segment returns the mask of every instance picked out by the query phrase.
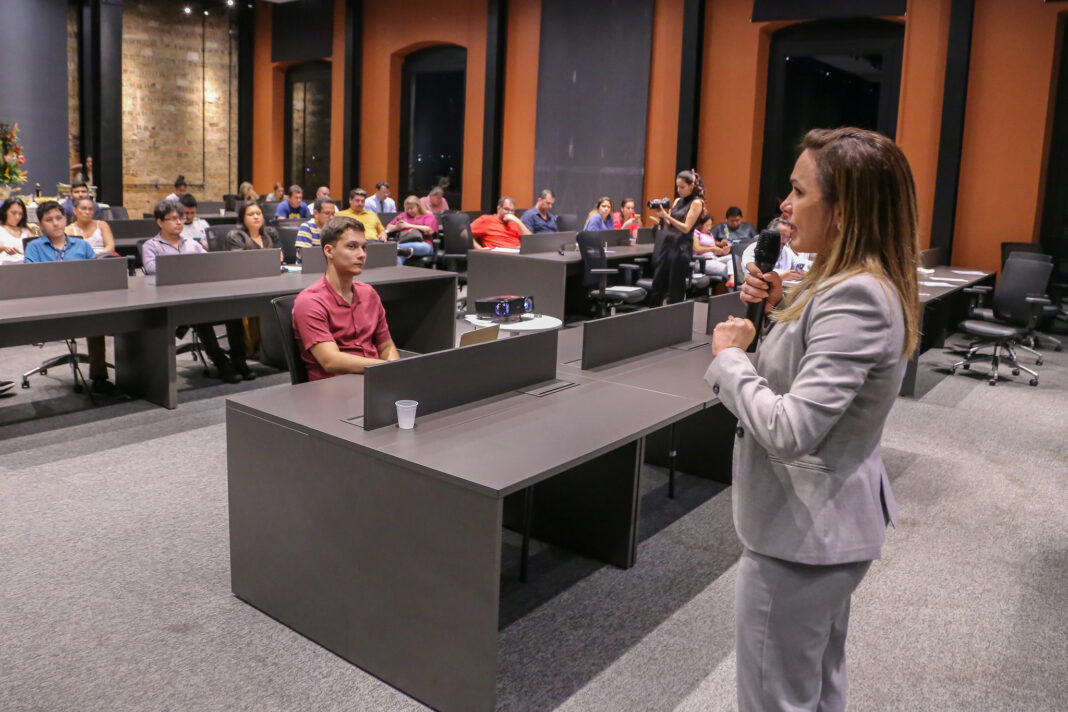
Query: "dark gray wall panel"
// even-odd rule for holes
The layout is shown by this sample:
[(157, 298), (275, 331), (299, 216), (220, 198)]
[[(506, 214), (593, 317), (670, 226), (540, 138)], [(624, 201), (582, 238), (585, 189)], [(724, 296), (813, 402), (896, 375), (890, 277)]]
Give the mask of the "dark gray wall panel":
[(28, 182), (21, 189), (32, 191), (34, 182), (41, 182), (43, 192), (54, 194), (56, 182), (69, 182), (68, 139), (66, 24), (67, 0), (3, 0), (3, 19), (0, 23), (0, 70), (0, 121), (7, 123), (19, 122), (21, 140), (27, 160)]
[(332, 47), (334, 16), (334, 0), (301, 0), (297, 2), (287, 2), (274, 5), (272, 19), (272, 62), (301, 61), (331, 57)]
[[(643, 180), (653, 5), (652, 0), (573, 2), (569, 0), (542, 0), (534, 181), (535, 192), (549, 186), (557, 194), (556, 213), (588, 214), (599, 196), (609, 195), (616, 204), (623, 197), (641, 198)], [(513, 196), (518, 206), (531, 205), (533, 196)]]
[(755, 22), (780, 20), (841, 19), (849, 19), (865, 17), (885, 17), (906, 14), (907, 0), (851, 0), (847, 2), (829, 2), (825, 0), (755, 0), (751, 20)]

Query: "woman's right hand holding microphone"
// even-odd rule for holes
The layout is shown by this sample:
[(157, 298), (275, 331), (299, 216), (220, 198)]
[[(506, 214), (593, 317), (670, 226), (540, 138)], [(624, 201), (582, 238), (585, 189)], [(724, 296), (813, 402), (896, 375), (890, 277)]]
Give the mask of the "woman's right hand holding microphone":
[(762, 274), (754, 261), (745, 266), (747, 270), (742, 286), (740, 297), (743, 302), (750, 303), (758, 303), (766, 299), (765, 306), (765, 313), (769, 313), (783, 299), (782, 277), (773, 270)]

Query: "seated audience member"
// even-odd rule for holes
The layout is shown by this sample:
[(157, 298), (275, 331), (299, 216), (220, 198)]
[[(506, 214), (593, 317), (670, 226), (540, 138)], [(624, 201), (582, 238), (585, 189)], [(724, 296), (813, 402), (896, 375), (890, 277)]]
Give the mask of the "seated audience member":
[(557, 216), (551, 212), (555, 202), (555, 197), (551, 189), (545, 189), (540, 192), (534, 207), (525, 211), (520, 219), (531, 233), (558, 232), (557, 221)]
[(641, 215), (635, 212), (636, 201), (632, 198), (624, 198), (621, 202), (620, 211), (612, 214), (613, 224), (613, 229), (626, 229), (630, 231), (632, 238), (636, 236), (637, 231), (641, 226)]
[(334, 216), (336, 212), (336, 204), (327, 197), (317, 197), (313, 203), (312, 218), (299, 226), (296, 238), (296, 248), (319, 247), (321, 230)]
[(397, 207), (394, 200), (389, 197), (390, 193), (390, 187), (388, 183), (384, 182), (377, 182), (375, 193), (366, 199), (366, 209), (377, 214), (386, 213), (397, 213)]
[(21, 199), (9, 196), (0, 207), (0, 224), (3, 228), (0, 232), (0, 265), (5, 264), (19, 263), (23, 261), (23, 238), (40, 234), (29, 227), (27, 221), (27, 212)]
[(350, 191), (349, 198), (350, 207), (337, 213), (337, 217), (347, 217), (355, 219), (363, 224), (366, 238), (382, 241), (386, 240), (387, 234), (377, 214), (365, 209), (367, 194), (362, 188), (355, 188)]
[[(793, 236), (792, 228), (789, 223), (779, 218), (774, 218), (766, 228), (770, 230), (779, 230), (781, 247), (779, 257), (773, 269), (782, 277), (783, 281), (795, 281), (801, 279), (806, 268), (806, 261), (791, 249), (789, 244)], [(749, 264), (754, 261), (756, 243), (754, 242), (747, 247), (743, 254), (741, 264), (747, 269)]]
[(242, 200), (253, 202), (259, 202), (261, 199), (259, 195), (255, 190), (251, 182), (245, 181), (240, 184), (238, 192)]
[(273, 193), (269, 199), (276, 202), (280, 202), (284, 201), (286, 197), (286, 193), (285, 188), (282, 183), (275, 182), (273, 189)]
[(531, 232), (515, 214), (515, 207), (514, 200), (507, 196), (503, 196), (498, 200), (496, 213), (491, 215), (482, 215), (469, 225), (475, 248), (481, 249), (504, 248), (519, 248), (521, 236)]
[(292, 314), (293, 329), (309, 379), (313, 381), (341, 374), (362, 373), (367, 366), (399, 358), (399, 353), (391, 338), (383, 305), (377, 292), (369, 285), (354, 280), (362, 272), (366, 257), (366, 238), (363, 224), (353, 218), (335, 217), (321, 231), (321, 244), (326, 260), (326, 272), (321, 280), (300, 292), (295, 301)]
[(278, 205), (274, 216), (277, 219), (307, 219), (311, 217), (311, 211), (303, 200), (303, 193), (302, 188), (295, 184), (290, 186), (287, 195), (287, 199)]
[(93, 219), (95, 205), (89, 197), (78, 198), (74, 203), (75, 220), (65, 228), (66, 234), (84, 239), (92, 248), (95, 254), (110, 253), (115, 254), (115, 245), (113, 236), (109, 226), (104, 220)]
[(278, 248), (280, 244), (278, 235), (274, 228), (266, 225), (261, 207), (254, 203), (246, 203), (238, 213), (237, 226), (229, 231), (224, 242), (224, 250), (243, 250), (273, 248)]
[(178, 176), (173, 185), (174, 191), (163, 199), (177, 202), (180, 201), (181, 197), (187, 194), (188, 187), (183, 174)]
[(611, 199), (606, 196), (598, 199), (594, 209), (589, 214), (583, 230), (589, 231), (594, 230), (610, 230), (614, 229), (614, 223), (611, 215), (613, 207)]
[[(38, 223), (44, 236), (30, 242), (26, 248), (24, 262), (31, 263), (93, 259), (96, 255), (89, 243), (78, 237), (70, 236), (65, 233), (66, 221), (60, 204), (48, 199), (37, 206)], [(107, 379), (107, 372), (104, 336), (87, 337), (91, 390), (96, 393), (109, 393), (114, 391), (116, 387)]]
[(330, 188), (327, 186), (319, 186), (316, 191), (315, 195), (315, 199), (324, 198), (331, 199)]
[[(62, 209), (65, 217), (68, 221), (73, 220), (74, 214), (74, 201), (83, 197), (90, 197), (88, 186), (83, 182), (72, 184), (70, 195), (62, 204)], [(103, 219), (105, 215), (104, 210), (94, 202), (94, 208), (93, 219)]]
[(427, 196), (420, 198), (421, 202), (428, 211), (432, 213), (440, 213), (449, 210), (449, 206), (445, 198), (443, 189), (439, 186), (435, 186), (429, 192)]
[[(173, 201), (161, 201), (155, 205), (154, 216), (160, 232), (142, 245), (142, 263), (146, 275), (156, 274), (156, 262), (159, 255), (196, 254), (205, 252), (204, 248), (192, 238), (182, 236), (184, 221), (184, 210), (180, 203)], [(243, 377), (248, 381), (256, 377), (247, 366), (244, 329), (241, 318), (225, 322), (230, 349), (230, 357), (221, 349), (212, 324), (198, 324), (193, 326), (204, 350), (217, 368), (219, 379), (229, 383), (237, 383)], [(248, 204), (259, 210), (258, 206)]]
[(208, 225), (207, 221), (197, 217), (197, 202), (195, 198), (192, 194), (187, 193), (181, 197), (179, 201), (183, 208), (184, 216), (184, 224), (181, 234), (185, 237), (190, 237), (201, 243), (205, 242)]
[(751, 223), (742, 221), (742, 210), (736, 206), (732, 206), (727, 209), (724, 222), (716, 225), (713, 229), (713, 234), (717, 240), (725, 239), (732, 242), (744, 239), (757, 238), (757, 231)]
[(732, 273), (732, 260), (729, 242), (724, 239), (717, 241), (712, 233), (713, 216), (705, 212), (697, 221), (693, 235), (693, 253), (695, 257), (702, 256), (708, 258), (705, 262), (705, 273), (711, 275), (722, 277), (726, 281)]
[(93, 160), (92, 156), (86, 156), (84, 164), (75, 164), (71, 166), (71, 184), (82, 182), (88, 184), (93, 183)]
[(398, 243), (398, 265), (402, 264), (408, 259), (430, 256), (434, 253), (433, 237), (438, 233), (439, 225), (434, 215), (426, 210), (417, 196), (409, 195), (403, 202), (404, 211), (400, 213), (391, 221), (386, 230), (391, 239), (396, 239)]

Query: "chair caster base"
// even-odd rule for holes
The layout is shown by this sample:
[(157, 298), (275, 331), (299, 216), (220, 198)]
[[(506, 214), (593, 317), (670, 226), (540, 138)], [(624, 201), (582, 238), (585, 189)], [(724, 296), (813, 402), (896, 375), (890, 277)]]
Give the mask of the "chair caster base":
[(1020, 369), (1016, 368), (1014, 369), (1012, 369), (1012, 375), (1015, 376), (1019, 376), (1020, 374)]
[(962, 368), (965, 370), (969, 370), (970, 368), (970, 364), (966, 363), (962, 365)]
[(42, 369), (39, 371), (40, 375), (45, 376), (47, 375), (48, 371), (47, 369)]
[(1037, 378), (1034, 378), (1030, 379), (1029, 384), (1030, 386), (1037, 387), (1039, 382)]
[(996, 386), (998, 382), (996, 378), (991, 378), (987, 383), (991, 386)]
[(1038, 358), (1036, 361), (1036, 365), (1038, 366), (1042, 366), (1043, 364), (1043, 360), (1042, 358)]
[(29, 389), (30, 388), (30, 384), (28, 380), (23, 380), (21, 383), (21, 388), (25, 389)]
[(75, 384), (73, 388), (74, 392), (79, 394), (83, 392), (84, 391), (84, 387), (79, 384)]

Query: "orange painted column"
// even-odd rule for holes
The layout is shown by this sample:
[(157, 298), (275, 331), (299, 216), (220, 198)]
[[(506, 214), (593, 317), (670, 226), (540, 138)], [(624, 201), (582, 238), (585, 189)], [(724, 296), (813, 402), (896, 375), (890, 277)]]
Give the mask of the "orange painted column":
[[(643, 186), (643, 196), (636, 196), (642, 201), (635, 209), (644, 216), (648, 212), (644, 205), (648, 199), (674, 196), (675, 163), (677, 154), (683, 23), (684, 0), (657, 0), (654, 7), (646, 132), (646, 149)], [(644, 225), (652, 224), (645, 220)]]
[(1038, 237), (1044, 201), (1045, 175), (1055, 90), (1058, 18), (1066, 12), (1061, 4), (1047, 4), (1039, 0), (978, 0), (975, 6), (968, 91), (953, 250), (953, 264), (992, 270), (1000, 269), (1000, 243), (1004, 241), (1034, 241)]
[(909, 161), (916, 186), (920, 245), (924, 248), (929, 247), (938, 157), (951, 0), (910, 0), (906, 19), (896, 141)]
[(541, 0), (510, 0), (508, 8), (508, 21), (505, 66), (505, 82), (502, 129), (501, 194), (513, 197), (519, 207), (533, 205), (535, 189), (533, 182), (534, 170), (539, 57), (540, 49)]
[(256, 6), (254, 18), (254, 47), (253, 51), (255, 68), (253, 83), (253, 137), (252, 182), (258, 193), (263, 194), (270, 192), (275, 182), (284, 180), (284, 69), (285, 65), (271, 62), (272, 12), (270, 5), (261, 3)]
[[(343, 183), (344, 149), (344, 105), (346, 70), (345, 63), (345, 34), (346, 4), (345, 0), (335, 0), (332, 46), (331, 109), (330, 170), (329, 188), (333, 197), (337, 200), (341, 200), (341, 208), (347, 207), (347, 191)], [(316, 189), (305, 186), (306, 191)]]

